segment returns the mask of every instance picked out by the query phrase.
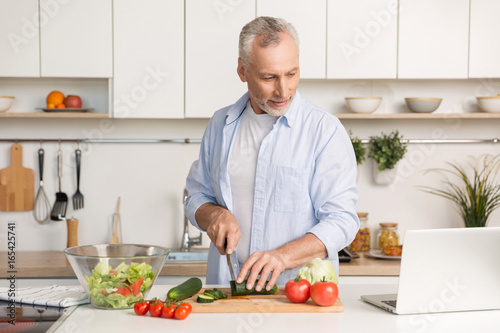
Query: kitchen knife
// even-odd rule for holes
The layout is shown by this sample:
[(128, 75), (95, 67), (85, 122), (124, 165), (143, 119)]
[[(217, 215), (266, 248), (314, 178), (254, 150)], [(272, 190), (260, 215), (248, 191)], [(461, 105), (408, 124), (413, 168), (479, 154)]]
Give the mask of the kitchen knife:
[(230, 286), (231, 292), (232, 295), (235, 291), (236, 293), (236, 280), (232, 263), (231, 256), (231, 255), (227, 253), (227, 240), (226, 238), (225, 245), (226, 255), (227, 263), (231, 276)]
[(231, 276), (231, 281), (236, 281), (236, 280), (232, 263), (231, 256), (231, 255), (227, 253), (227, 238), (225, 242), (226, 257), (227, 261), (227, 265), (228, 265)]

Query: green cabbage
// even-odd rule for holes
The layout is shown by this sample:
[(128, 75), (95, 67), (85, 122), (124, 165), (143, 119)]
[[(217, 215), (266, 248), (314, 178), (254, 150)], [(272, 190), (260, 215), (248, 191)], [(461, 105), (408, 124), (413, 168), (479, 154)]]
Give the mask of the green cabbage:
[(297, 276), (298, 279), (305, 279), (309, 281), (311, 285), (319, 281), (331, 281), (338, 285), (338, 279), (334, 268), (332, 263), (328, 260), (323, 260), (319, 258), (314, 258), (299, 269)]

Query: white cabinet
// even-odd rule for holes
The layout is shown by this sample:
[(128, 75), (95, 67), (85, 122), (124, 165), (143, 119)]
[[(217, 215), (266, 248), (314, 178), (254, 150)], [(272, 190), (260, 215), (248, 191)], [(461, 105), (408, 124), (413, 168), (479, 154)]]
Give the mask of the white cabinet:
[(247, 89), (246, 83), (242, 83), (237, 74), (238, 44), (239, 33), (244, 25), (255, 18), (255, 0), (217, 0), (213, 1), (199, 0), (186, 0), (185, 4), (186, 14), (186, 69), (185, 116), (189, 118), (207, 118), (212, 116), (215, 111), (225, 106), (235, 103)]
[[(113, 91), (113, 116), (120, 118), (184, 118), (184, 0), (115, 0), (113, 9), (114, 17), (114, 68)], [(203, 58), (201, 53), (198, 58)]]
[(398, 16), (396, 0), (328, 0), (327, 79), (385, 79), (396, 78), (397, 64), (397, 24)]
[(399, 41), (398, 78), (413, 78), (440, 79), (467, 78), (468, 74), (469, 7), (469, 0), (400, 0), (399, 17)]
[(469, 65), (469, 77), (474, 78), (496, 78), (500, 77), (500, 43), (498, 42), (500, 31), (500, 22), (498, 15), (500, 12), (500, 1), (496, 0), (471, 0), (470, 27), (470, 42)]
[(308, 1), (298, 0), (257, 0), (257, 16), (267, 16), (280, 17), (293, 24), (298, 33), (300, 44), (300, 75), (302, 79), (326, 79), (326, 0), (312, 0)]
[(48, 77), (112, 77), (112, 0), (82, 0), (62, 1), (40, 0), (40, 20), (41, 68), (41, 76)]
[(0, 76), (7, 77), (37, 77), (40, 75), (39, 46), (39, 11), (38, 0), (0, 0)]

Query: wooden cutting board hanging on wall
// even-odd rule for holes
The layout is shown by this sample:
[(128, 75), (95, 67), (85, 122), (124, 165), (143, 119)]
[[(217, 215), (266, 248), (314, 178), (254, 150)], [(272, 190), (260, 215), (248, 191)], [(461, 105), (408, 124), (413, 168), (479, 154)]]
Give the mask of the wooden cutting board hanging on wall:
[(33, 209), (34, 197), (34, 171), (28, 168), (24, 168), (22, 164), (22, 146), (19, 144), (13, 144), (11, 147), (11, 163), (9, 167), (0, 170), (0, 211), (29, 211)]

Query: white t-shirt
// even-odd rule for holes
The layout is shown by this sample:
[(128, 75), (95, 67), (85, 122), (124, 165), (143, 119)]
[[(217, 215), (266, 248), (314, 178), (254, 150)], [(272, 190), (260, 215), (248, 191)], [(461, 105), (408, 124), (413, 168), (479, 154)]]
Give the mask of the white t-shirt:
[(259, 150), (263, 140), (271, 130), (278, 117), (271, 116), (266, 113), (262, 114), (256, 114), (251, 106), (249, 100), (241, 117), (240, 123), (230, 149), (229, 160), (229, 173), (231, 189), (233, 201), (233, 214), (237, 219), (241, 233), (241, 237), (237, 246), (238, 259), (240, 263), (244, 263), (249, 256), (250, 239), (253, 210), (256, 169)]

